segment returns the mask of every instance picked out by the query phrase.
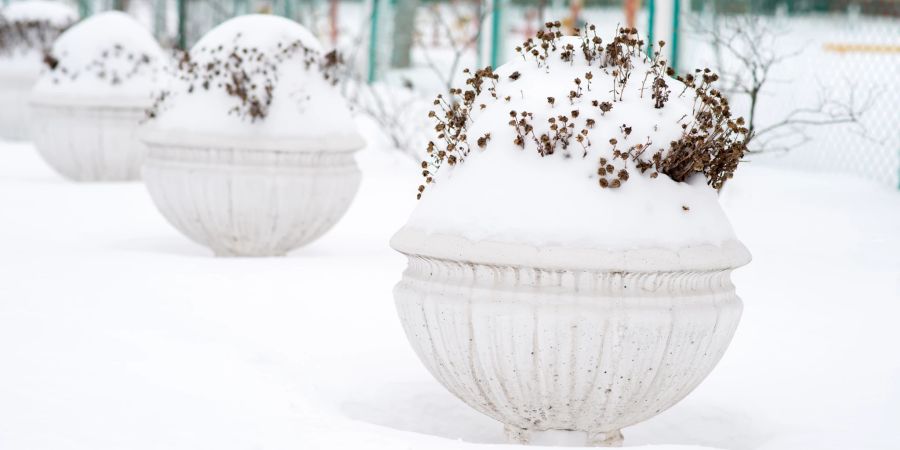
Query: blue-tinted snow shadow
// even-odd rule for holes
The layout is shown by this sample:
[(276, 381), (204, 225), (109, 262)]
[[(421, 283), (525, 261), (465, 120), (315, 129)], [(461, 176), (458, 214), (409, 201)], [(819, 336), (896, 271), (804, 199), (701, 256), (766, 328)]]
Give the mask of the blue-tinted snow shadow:
[[(349, 418), (393, 429), (430, 435), (473, 443), (490, 444), (506, 443), (501, 424), (477, 412), (452, 395), (436, 382), (411, 383), (407, 382), (373, 387), (371, 391), (343, 403), (342, 410)], [(694, 445), (725, 449), (744, 450), (755, 448), (765, 442), (770, 434), (759, 423), (740, 411), (704, 404), (682, 404), (646, 421), (624, 429), (625, 446), (658, 445)]]
[[(174, 231), (171, 236), (157, 236), (136, 238), (115, 242), (109, 247), (114, 250), (141, 253), (148, 253), (167, 256), (199, 258), (235, 259), (265, 259), (270, 257), (216, 257), (212, 250), (194, 242)], [(326, 246), (312, 245), (293, 250), (283, 257), (271, 257), (272, 258), (303, 259), (348, 256), (343, 254), (339, 248), (333, 249)]]
[(370, 391), (356, 395), (352, 400), (348, 400), (343, 403), (341, 409), (349, 418), (389, 428), (475, 443), (505, 443), (502, 425), (492, 419), (477, 412), (448, 392), (435, 381), (419, 382), (388, 383), (380, 386), (372, 386)]
[(135, 238), (114, 242), (109, 247), (114, 250), (141, 253), (151, 253), (170, 256), (211, 258), (214, 256), (212, 251), (195, 243), (184, 237), (174, 234), (171, 236), (159, 236)]

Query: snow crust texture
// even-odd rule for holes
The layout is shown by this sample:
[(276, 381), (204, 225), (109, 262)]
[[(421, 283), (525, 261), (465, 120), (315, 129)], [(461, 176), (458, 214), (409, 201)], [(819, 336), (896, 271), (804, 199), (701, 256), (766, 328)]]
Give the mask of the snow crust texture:
[[(0, 143), (0, 214), (5, 232), (0, 235), (0, 359), (0, 447), (4, 449), (183, 450), (309, 449), (314, 450), (536, 450), (506, 445), (500, 424), (467, 406), (435, 381), (412, 351), (398, 319), (391, 291), (408, 262), (386, 244), (416, 203), (408, 188), (418, 180), (414, 165), (389, 147), (376, 124), (359, 124), (372, 147), (356, 154), (365, 176), (357, 199), (333, 231), (286, 258), (210, 258), (206, 249), (183, 238), (161, 217), (141, 184), (63, 184), (28, 144)], [(766, 169), (754, 161), (723, 190), (721, 200), (743, 240), (754, 250), (754, 262), (733, 274), (745, 307), (744, 316), (730, 349), (708, 379), (674, 408), (624, 431), (627, 446), (644, 450), (728, 449), (733, 450), (898, 450), (900, 360), (896, 356), (898, 301), (900, 192), (844, 176)], [(560, 439), (532, 444), (561, 444)]]
[[(730, 224), (719, 205), (716, 192), (700, 175), (678, 183), (662, 174), (640, 173), (631, 161), (614, 160), (613, 153), (639, 144), (648, 154), (665, 149), (682, 134), (682, 124), (691, 117), (694, 94), (689, 90), (680, 96), (681, 84), (675, 84), (664, 108), (655, 108), (648, 80), (642, 84), (651, 62), (635, 58), (631, 80), (613, 97), (615, 78), (612, 71), (587, 62), (580, 52), (581, 40), (563, 37), (562, 43), (575, 43), (576, 57), (564, 61), (555, 52), (542, 64), (520, 57), (498, 68), (495, 90), (484, 89), (477, 97), (467, 132), (469, 152), (464, 163), (441, 166), (406, 225), (427, 233), (460, 236), (476, 241), (495, 241), (529, 245), (618, 250), (654, 247), (677, 250), (689, 246), (718, 245), (736, 239)], [(577, 142), (574, 135), (567, 146), (550, 155), (541, 155), (529, 134), (523, 146), (516, 143), (518, 132), (509, 122), (528, 112), (530, 123), (546, 129), (549, 120), (565, 115), (575, 135), (587, 130), (586, 139)], [(628, 168), (630, 177), (616, 189), (601, 189), (597, 172), (603, 160), (615, 164), (612, 173)], [(611, 104), (608, 112), (597, 106), (605, 102)]]
[(46, 21), (55, 26), (64, 27), (76, 21), (78, 17), (77, 12), (71, 7), (64, 3), (56, 1), (32, 0), (26, 1), (14, 2), (0, 10), (4, 19), (14, 22), (37, 21)]
[[(158, 106), (152, 125), (155, 129), (218, 136), (258, 137), (268, 139), (291, 138), (317, 138), (356, 134), (349, 110), (333, 83), (334, 78), (328, 74), (326, 66), (337, 62), (328, 59), (317, 39), (298, 23), (280, 17), (265, 15), (246, 15), (229, 20), (209, 32), (190, 51), (189, 58), (181, 63), (168, 88), (167, 96)], [(239, 81), (229, 74), (239, 68)]]
[(31, 78), (38, 76), (41, 70), (44, 46), (48, 47), (54, 38), (64, 29), (79, 19), (75, 9), (61, 2), (38, 0), (30, 0), (12, 3), (0, 9), (0, 34), (11, 33), (0, 41), (0, 74)]
[(95, 15), (77, 24), (61, 35), (54, 44), (51, 53), (51, 66), (41, 76), (33, 91), (36, 96), (83, 98), (91, 99), (134, 100), (149, 104), (152, 98), (152, 92), (159, 89), (164, 78), (167, 56), (149, 32), (133, 18), (121, 12), (111, 11)]

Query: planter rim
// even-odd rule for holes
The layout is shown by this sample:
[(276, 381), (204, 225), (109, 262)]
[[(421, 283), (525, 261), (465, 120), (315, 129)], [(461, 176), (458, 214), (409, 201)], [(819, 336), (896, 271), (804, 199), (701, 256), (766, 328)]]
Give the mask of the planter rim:
[(392, 237), (390, 244), (392, 248), (405, 255), (490, 265), (537, 268), (553, 270), (568, 270), (606, 272), (666, 272), (730, 270), (748, 264), (751, 259), (750, 253), (742, 243), (736, 240), (725, 241), (721, 246), (709, 245), (690, 246), (675, 250), (660, 248), (642, 248), (623, 250), (609, 250), (552, 246), (539, 247), (530, 245), (488, 241), (476, 242), (463, 237), (444, 234), (429, 234), (421, 230), (404, 226)]
[(187, 132), (179, 130), (160, 130), (150, 125), (139, 127), (138, 134), (139, 139), (148, 144), (160, 146), (181, 146), (205, 148), (209, 147), (227, 149), (236, 149), (250, 151), (268, 151), (301, 153), (328, 152), (355, 152), (365, 146), (365, 141), (357, 132), (345, 133), (333, 136), (307, 137), (290, 136), (278, 137), (264, 134), (239, 136), (223, 134), (213, 134), (198, 132)]
[(29, 104), (33, 106), (81, 107), (91, 109), (148, 109), (152, 104), (151, 98), (143, 99), (126, 96), (118, 96), (106, 95), (102, 96), (69, 94), (60, 94), (44, 93), (32, 91), (29, 100)]

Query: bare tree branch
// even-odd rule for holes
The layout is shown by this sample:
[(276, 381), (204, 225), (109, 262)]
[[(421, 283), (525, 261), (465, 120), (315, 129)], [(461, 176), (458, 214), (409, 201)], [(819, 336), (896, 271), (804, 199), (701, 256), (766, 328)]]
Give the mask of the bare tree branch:
[(452, 14), (444, 14), (436, 8), (430, 8), (430, 12), (435, 25), (439, 27), (450, 47), (453, 54), (449, 68), (438, 64), (432, 57), (427, 47), (422, 44), (422, 54), (428, 67), (432, 70), (444, 86), (444, 91), (449, 92), (453, 87), (455, 78), (458, 74), (462, 58), (479, 39), (483, 25), (484, 20), (488, 13), (485, 2), (480, 0), (472, 4), (477, 7), (475, 24), (477, 29), (472, 35), (464, 37), (460, 43), (454, 34), (452, 28), (447, 22), (446, 16), (452, 16), (458, 23), (464, 15), (456, 7), (452, 8)]
[[(362, 77), (362, 72), (351, 66), (361, 58), (350, 56), (346, 70), (342, 90), (349, 100), (355, 112), (366, 116), (376, 123), (395, 149), (420, 162), (428, 139), (425, 133), (432, 128), (426, 116), (432, 102), (423, 99), (433, 98), (434, 93), (421, 94), (409, 79), (395, 79), (368, 84)], [(456, 4), (442, 5), (443, 10), (430, 9), (429, 14), (435, 28), (440, 34), (442, 44), (448, 46), (452, 56), (448, 59), (437, 59), (419, 38), (417, 43), (420, 49), (419, 56), (426, 67), (436, 75), (446, 93), (454, 86), (455, 77), (459, 75), (464, 58), (477, 42), (487, 13), (482, 0)], [(353, 41), (352, 54), (356, 54), (363, 46), (369, 28), (362, 22), (359, 34)], [(458, 23), (469, 22), (468, 26), (474, 26), (471, 32), (467, 28), (462, 36), (453, 28), (454, 21)]]
[[(874, 98), (870, 93), (861, 101), (857, 101), (857, 88), (851, 85), (846, 89), (826, 91), (821, 85), (818, 102), (810, 107), (802, 107), (789, 111), (782, 119), (760, 128), (757, 113), (764, 89), (772, 82), (773, 69), (790, 61), (802, 53), (803, 49), (786, 50), (782, 40), (788, 31), (777, 22), (757, 15), (721, 16), (715, 13), (709, 22), (693, 16), (690, 23), (712, 46), (723, 87), (722, 91), (729, 95), (747, 97), (749, 104), (747, 123), (751, 132), (748, 147), (751, 153), (786, 150), (812, 141), (807, 129), (816, 127), (842, 125), (852, 126), (855, 133), (865, 137), (869, 135), (860, 118), (871, 108)], [(833, 92), (848, 92), (848, 99), (834, 98)]]

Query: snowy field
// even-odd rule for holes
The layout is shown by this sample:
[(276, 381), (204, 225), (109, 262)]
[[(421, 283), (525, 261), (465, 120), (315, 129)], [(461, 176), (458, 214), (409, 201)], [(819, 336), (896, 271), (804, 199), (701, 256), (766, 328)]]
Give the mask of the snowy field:
[[(74, 184), (60, 179), (40, 160), (31, 144), (0, 143), (0, 450), (115, 449), (449, 449), (504, 448), (501, 426), (453, 398), (426, 372), (407, 343), (395, 313), (391, 291), (405, 265), (404, 258), (388, 248), (388, 240), (413, 208), (418, 174), (413, 162), (387, 149), (370, 124), (361, 123), (372, 145), (357, 155), (365, 178), (349, 214), (322, 239), (281, 259), (215, 259), (208, 250), (186, 240), (159, 216), (142, 184)], [(737, 233), (754, 255), (754, 262), (736, 272), (734, 279), (745, 305), (743, 321), (729, 350), (712, 375), (681, 403), (647, 422), (625, 429), (626, 445), (654, 449), (900, 449), (900, 357), (895, 344), (900, 341), (900, 191), (848, 177), (797, 172), (749, 164), (744, 165), (721, 197)]]

